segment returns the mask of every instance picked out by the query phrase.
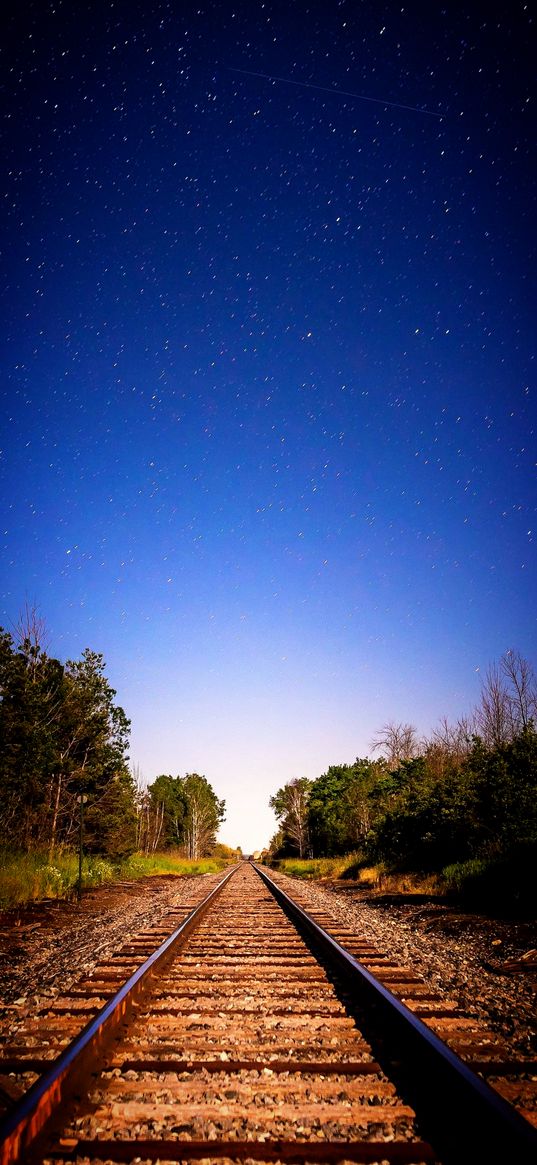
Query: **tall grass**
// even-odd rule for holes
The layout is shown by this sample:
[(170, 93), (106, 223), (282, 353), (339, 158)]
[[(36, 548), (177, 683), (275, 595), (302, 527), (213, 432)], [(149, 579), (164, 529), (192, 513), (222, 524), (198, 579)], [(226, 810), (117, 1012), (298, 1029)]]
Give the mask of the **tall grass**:
[(436, 895), (442, 892), (441, 882), (437, 875), (426, 875), (419, 873), (400, 873), (388, 872), (382, 864), (374, 865), (365, 865), (362, 857), (356, 853), (334, 858), (304, 859), (292, 858), (279, 860), (276, 864), (278, 869), (283, 873), (308, 880), (352, 880), (364, 889), (390, 894), (425, 894)]
[(469, 907), (483, 909), (494, 914), (507, 912), (517, 915), (535, 917), (535, 869), (537, 858), (537, 849), (534, 843), (520, 844), (511, 854), (488, 858), (477, 858), (445, 866), (441, 876), (444, 889), (447, 893)]
[(310, 880), (333, 879), (344, 877), (346, 872), (357, 865), (357, 857), (354, 853), (340, 857), (310, 859), (288, 858), (282, 859), (277, 862), (277, 867), (282, 873)]
[[(48, 856), (42, 853), (4, 853), (0, 857), (0, 907), (4, 909), (22, 905), (38, 899), (68, 897), (78, 882), (78, 856), (74, 853), (56, 853), (51, 861)], [(82, 874), (84, 887), (92, 887), (113, 879), (114, 869), (111, 863), (100, 857), (90, 857), (83, 860)]]
[(178, 875), (199, 875), (217, 873), (226, 868), (229, 863), (225, 858), (211, 857), (196, 859), (188, 859), (170, 852), (148, 856), (136, 854), (125, 860), (119, 869), (119, 875), (123, 878), (134, 878), (146, 876), (171, 874)]
[[(78, 883), (78, 855), (73, 852), (56, 853), (51, 861), (45, 853), (24, 853), (2, 852), (0, 856), (0, 909), (9, 909), (47, 898), (63, 899), (71, 897), (75, 891)], [(219, 858), (189, 860), (173, 854), (156, 854), (150, 857), (134, 855), (116, 867), (107, 859), (96, 856), (83, 858), (82, 877), (83, 888), (89, 888), (117, 880), (134, 880), (142, 877), (163, 874), (194, 875), (218, 872), (226, 867), (226, 860)]]

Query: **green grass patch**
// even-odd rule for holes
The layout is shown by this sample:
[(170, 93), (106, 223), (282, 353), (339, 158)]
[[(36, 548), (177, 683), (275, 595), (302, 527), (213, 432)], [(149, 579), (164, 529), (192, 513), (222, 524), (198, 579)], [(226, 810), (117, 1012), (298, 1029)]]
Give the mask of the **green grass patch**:
[[(47, 898), (63, 899), (71, 897), (76, 891), (78, 883), (78, 854), (74, 852), (55, 853), (52, 859), (44, 853), (24, 853), (2, 852), (0, 856), (0, 909), (9, 909)], [(196, 860), (189, 860), (172, 853), (150, 855), (134, 855), (117, 866), (101, 856), (89, 856), (83, 858), (82, 875), (83, 890), (117, 880), (130, 880), (155, 875), (194, 875), (216, 873), (226, 868), (228, 863), (223, 858), (207, 858)]]
[(310, 880), (333, 879), (344, 877), (347, 870), (351, 867), (356, 868), (359, 860), (356, 854), (352, 854), (340, 857), (309, 859), (287, 858), (277, 861), (277, 867), (282, 873)]
[(196, 859), (187, 859), (171, 852), (148, 856), (136, 854), (127, 859), (120, 866), (119, 873), (122, 878), (132, 878), (170, 874), (175, 875), (198, 875), (218, 873), (226, 868), (230, 864), (225, 858), (211, 857)]
[[(47, 898), (64, 898), (70, 896), (78, 882), (78, 854), (64, 852), (55, 854), (52, 859), (42, 853), (4, 853), (0, 855), (0, 908), (7, 909), (24, 905), (32, 901)], [(88, 857), (83, 860), (82, 874), (84, 887), (93, 887), (113, 879), (115, 875), (114, 868), (110, 862), (100, 857)]]

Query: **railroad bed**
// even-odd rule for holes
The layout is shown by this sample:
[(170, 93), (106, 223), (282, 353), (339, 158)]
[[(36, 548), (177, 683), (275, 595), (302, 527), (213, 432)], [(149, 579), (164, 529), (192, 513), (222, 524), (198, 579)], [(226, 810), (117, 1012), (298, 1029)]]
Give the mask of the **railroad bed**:
[[(423, 1046), (420, 1020), (406, 1033), (406, 1010), (384, 987), (395, 988), (431, 1028), (459, 1039), (477, 1063), (489, 1064), (487, 1038), (467, 1027), (452, 1003), (440, 1003), (411, 972), (400, 968), (323, 913), (312, 921), (300, 915), (276, 886), (270, 888), (253, 866), (243, 863), (223, 879), (211, 879), (209, 901), (183, 903), (162, 922), (132, 940), (35, 1020), (23, 1022), (1, 1050), (0, 1068), (15, 1090), (31, 1088), (5, 1118), (0, 1161), (78, 1162), (277, 1161), (447, 1162), (528, 1160), (537, 1140), (528, 1123), (468, 1071), (459, 1078), (453, 1054), (443, 1062), (432, 1030)], [(385, 984), (377, 988), (367, 970), (359, 981), (354, 959), (345, 959), (340, 944)], [(531, 1101), (529, 1081), (519, 1087), (527, 1109)], [(69, 1044), (90, 1015), (94, 1016), (75, 1045)], [(337, 942), (323, 937), (316, 923), (329, 930)]]

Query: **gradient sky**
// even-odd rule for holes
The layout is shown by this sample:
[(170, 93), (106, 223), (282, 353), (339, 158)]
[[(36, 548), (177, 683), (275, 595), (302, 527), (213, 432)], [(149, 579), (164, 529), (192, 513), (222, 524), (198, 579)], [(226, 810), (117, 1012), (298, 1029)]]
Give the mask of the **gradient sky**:
[(371, 737), (386, 719), (410, 720), (423, 732), (476, 703), (481, 672), (510, 645), (536, 661), (535, 582), (535, 207), (534, 27), (527, 4), (420, 5), (365, 2), (301, 3), (45, 3), (16, 5), (3, 45), (2, 389), (3, 401), (1, 617), (9, 627), (26, 600), (38, 605), (50, 628), (51, 653), (75, 658), (87, 645), (104, 654), (118, 699), (132, 720), (131, 757), (149, 781), (161, 772), (201, 771), (229, 805), (221, 839), (249, 850), (265, 844), (275, 828), (267, 797), (286, 781), (368, 753)]

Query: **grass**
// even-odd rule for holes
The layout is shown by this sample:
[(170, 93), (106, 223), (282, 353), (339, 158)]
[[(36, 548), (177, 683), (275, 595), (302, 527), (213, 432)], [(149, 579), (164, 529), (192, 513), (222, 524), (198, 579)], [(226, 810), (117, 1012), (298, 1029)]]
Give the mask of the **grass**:
[(439, 877), (435, 874), (405, 873), (387, 872), (383, 865), (365, 865), (361, 856), (355, 853), (340, 857), (312, 859), (281, 859), (276, 866), (282, 873), (309, 880), (354, 880), (365, 890), (372, 890), (381, 893), (406, 894), (410, 893), (429, 894), (441, 894), (442, 890)]
[[(66, 898), (72, 892), (77, 883), (78, 875), (78, 856), (73, 853), (57, 853), (50, 861), (48, 855), (41, 853), (2, 853), (0, 860), (0, 907), (6, 909), (27, 904), (32, 901), (45, 898)], [(83, 885), (90, 887), (112, 880), (114, 876), (114, 868), (107, 860), (98, 857), (85, 859), (83, 863)]]
[(363, 857), (357, 853), (335, 858), (304, 859), (292, 858), (278, 860), (275, 865), (282, 873), (309, 880), (353, 880), (359, 887), (376, 895), (419, 895), (458, 902), (463, 908), (483, 910), (495, 914), (509, 914), (535, 917), (534, 873), (537, 857), (537, 848), (534, 842), (517, 847), (511, 854), (493, 858), (476, 858), (450, 865), (438, 872), (400, 871), (389, 870), (381, 864), (366, 866)]
[(287, 858), (277, 861), (277, 867), (282, 873), (310, 880), (335, 879), (343, 877), (348, 869), (357, 865), (357, 854), (351, 854), (341, 857), (310, 859)]
[(228, 861), (223, 858), (211, 857), (199, 859), (187, 859), (171, 852), (157, 854), (150, 856), (136, 854), (125, 860), (119, 868), (120, 876), (126, 879), (146, 876), (172, 874), (179, 875), (196, 875), (217, 873), (226, 868)]
[[(78, 854), (71, 852), (56, 853), (51, 860), (45, 853), (23, 853), (3, 852), (0, 856), (0, 909), (9, 909), (47, 898), (63, 899), (71, 897), (76, 890), (78, 879)], [(117, 880), (134, 880), (141, 877), (165, 874), (188, 875), (215, 873), (225, 868), (227, 863), (224, 859), (216, 858), (189, 860), (172, 853), (149, 856), (136, 854), (117, 865), (102, 857), (94, 856), (84, 857), (82, 872), (83, 888), (89, 888)]]
[(537, 844), (533, 842), (519, 844), (509, 853), (488, 858), (484, 857), (471, 859), (447, 866), (442, 872), (442, 882), (446, 893), (472, 908), (480, 908), (492, 913), (508, 913), (535, 918), (535, 868), (537, 856)]

